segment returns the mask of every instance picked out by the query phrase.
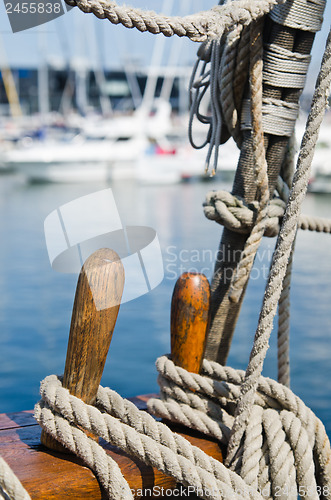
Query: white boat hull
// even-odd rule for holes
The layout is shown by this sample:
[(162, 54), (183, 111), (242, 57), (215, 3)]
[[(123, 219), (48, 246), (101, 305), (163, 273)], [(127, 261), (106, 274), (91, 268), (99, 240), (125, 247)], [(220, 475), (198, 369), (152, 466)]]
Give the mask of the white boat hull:
[(38, 182), (75, 182), (108, 181), (114, 178), (124, 178), (133, 174), (135, 162), (146, 146), (146, 141), (142, 138), (136, 138), (125, 141), (115, 141), (105, 140), (81, 141), (66, 143), (51, 142), (11, 151), (6, 155), (5, 164), (24, 175), (29, 181)]

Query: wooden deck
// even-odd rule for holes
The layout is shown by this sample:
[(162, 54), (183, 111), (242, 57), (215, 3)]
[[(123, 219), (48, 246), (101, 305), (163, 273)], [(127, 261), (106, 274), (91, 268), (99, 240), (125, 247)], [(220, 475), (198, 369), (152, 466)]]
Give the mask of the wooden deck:
[[(98, 482), (93, 473), (88, 468), (83, 466), (81, 460), (71, 455), (51, 451), (40, 444), (41, 429), (34, 419), (32, 410), (15, 413), (0, 414), (0, 456), (4, 458), (21, 481), (33, 500), (88, 499), (98, 500), (104, 498)], [(152, 491), (155, 486), (155, 497), (161, 497), (162, 487), (166, 490), (176, 486), (173, 479), (148, 466), (130, 457), (120, 450), (102, 441), (102, 445), (110, 456), (115, 459), (129, 483), (137, 498), (153, 498)], [(178, 427), (172, 426), (173, 430), (183, 435), (193, 444), (200, 447), (208, 454), (219, 460), (222, 460), (221, 450), (216, 440), (207, 439), (197, 432)], [(146, 410), (146, 401), (154, 395), (147, 395), (130, 399), (142, 410)], [(142, 494), (145, 489), (147, 494)], [(194, 494), (191, 498), (196, 498)]]

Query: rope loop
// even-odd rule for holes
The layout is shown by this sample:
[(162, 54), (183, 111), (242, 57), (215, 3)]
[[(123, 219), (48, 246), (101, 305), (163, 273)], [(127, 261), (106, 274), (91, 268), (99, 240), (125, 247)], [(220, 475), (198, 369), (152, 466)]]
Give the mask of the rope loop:
[[(218, 191), (213, 191), (207, 194), (206, 200), (203, 205), (205, 215), (208, 219), (213, 220), (231, 230), (243, 234), (250, 234), (256, 220), (257, 214), (259, 210), (259, 202), (255, 201), (251, 203), (247, 203), (241, 198), (228, 193), (227, 191), (220, 190)], [(281, 221), (285, 211), (286, 203), (279, 198), (274, 198), (270, 203), (268, 208), (266, 226), (264, 232), (264, 236), (273, 237), (277, 235), (279, 231)]]
[[(203, 204), (205, 216), (230, 230), (243, 234), (250, 234), (256, 220), (257, 214), (259, 210), (259, 202), (246, 203), (241, 197), (235, 196), (226, 191), (219, 190), (207, 193), (205, 202)], [(278, 235), (284, 215), (286, 206), (286, 202), (282, 199), (278, 197), (274, 197), (269, 204), (267, 212), (267, 218), (264, 232), (264, 236), (270, 237), (274, 237)], [(331, 220), (302, 214), (300, 215), (298, 227), (303, 230), (331, 233)], [(284, 187), (284, 183), (279, 180), (278, 188), (283, 190), (283, 196), (287, 198), (289, 193), (288, 187)]]
[(115, 461), (108, 456), (102, 447), (84, 433), (82, 429), (101, 437), (108, 442), (149, 465), (174, 478), (183, 485), (192, 487), (204, 498), (231, 500), (233, 499), (262, 500), (262, 496), (249, 490), (242, 478), (219, 462), (205, 454), (202, 450), (192, 445), (183, 437), (174, 433), (164, 424), (155, 420), (151, 415), (136, 408), (134, 404), (108, 388), (99, 387), (95, 406), (91, 406), (71, 395), (68, 390), (62, 387), (62, 379), (52, 374), (41, 382), (41, 401), (35, 406), (35, 418), (44, 430), (72, 452), (78, 455), (96, 474), (110, 499), (133, 499), (132, 492)]
[[(310, 409), (288, 388), (271, 379), (261, 376), (253, 400), (253, 404), (250, 416), (245, 425), (243, 438), (231, 461), (226, 460), (226, 465), (245, 481), (247, 490), (259, 494), (266, 498), (278, 498), (277, 492), (282, 492), (281, 498), (297, 499), (299, 492), (310, 492), (312, 498), (318, 500), (318, 491), (331, 492), (331, 453), (330, 444), (323, 425)], [(234, 423), (237, 402), (240, 396), (240, 388), (245, 378), (245, 372), (204, 360), (201, 374), (188, 373), (184, 369), (175, 366), (169, 355), (158, 359), (156, 363), (159, 374), (158, 380), (161, 392), (161, 399), (150, 399), (147, 406), (154, 415), (189, 427), (214, 437), (224, 444), (229, 444), (230, 430)]]

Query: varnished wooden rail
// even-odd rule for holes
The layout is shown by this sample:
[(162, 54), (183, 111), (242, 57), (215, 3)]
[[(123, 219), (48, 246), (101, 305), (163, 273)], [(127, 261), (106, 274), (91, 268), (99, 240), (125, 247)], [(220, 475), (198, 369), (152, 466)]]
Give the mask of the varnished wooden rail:
[[(94, 402), (117, 317), (120, 297), (123, 289), (123, 270), (116, 254), (109, 250), (102, 249), (89, 258), (82, 269), (78, 282), (71, 326), (66, 364), (65, 384), (71, 393), (80, 397), (90, 404)], [(0, 454), (8, 463), (29, 493), (33, 500), (94, 499), (104, 498), (96, 477), (77, 457), (67, 454), (63, 448), (43, 433), (41, 445), (40, 439), (41, 430), (34, 420), (31, 412), (16, 413), (0, 415)], [(209, 283), (203, 275), (185, 274), (177, 281), (172, 300), (171, 327), (172, 356), (175, 363), (192, 371), (199, 372), (203, 356), (209, 317)], [(170, 477), (130, 457), (125, 453), (101, 441), (101, 443), (109, 455), (117, 462), (136, 497), (141, 498), (159, 497), (163, 489), (168, 492), (176, 486), (175, 481)], [(214, 458), (222, 460), (221, 450), (217, 441), (183, 427), (171, 425), (171, 427)], [(131, 400), (142, 410), (146, 410), (146, 402), (150, 396), (140, 396)], [(117, 305), (107, 308), (108, 302), (114, 299)]]

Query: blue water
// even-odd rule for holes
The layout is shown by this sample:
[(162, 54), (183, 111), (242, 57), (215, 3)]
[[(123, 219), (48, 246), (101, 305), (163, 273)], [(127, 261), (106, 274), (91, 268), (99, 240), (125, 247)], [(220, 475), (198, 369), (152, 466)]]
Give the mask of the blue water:
[[(69, 326), (77, 276), (57, 273), (50, 267), (43, 232), (43, 223), (46, 216), (60, 205), (109, 186), (101, 184), (77, 185), (28, 185), (16, 176), (0, 176), (0, 412), (6, 412), (30, 409), (38, 399), (39, 381), (49, 373), (63, 373)], [(123, 223), (150, 226), (157, 231), (163, 253), (165, 277), (162, 283), (148, 294), (121, 306), (102, 382), (126, 396), (157, 391), (154, 363), (157, 356), (169, 351), (169, 313), (171, 296), (176, 277), (184, 270), (203, 270), (210, 277), (222, 228), (204, 218), (201, 206), (207, 190), (223, 187), (217, 182), (212, 184), (194, 183), (172, 186), (141, 186), (128, 182), (118, 182), (111, 185)], [(330, 257), (331, 239), (330, 235), (300, 232), (297, 241), (292, 290), (292, 317), (291, 362), (292, 388), (325, 423), (327, 430), (331, 436), (331, 261)], [(257, 259), (253, 278), (250, 282), (234, 339), (229, 364), (237, 368), (246, 368), (263, 295), (264, 279), (275, 240), (265, 239)], [(331, 196), (308, 195), (304, 211), (331, 218)], [(276, 377), (275, 329), (263, 374)]]

